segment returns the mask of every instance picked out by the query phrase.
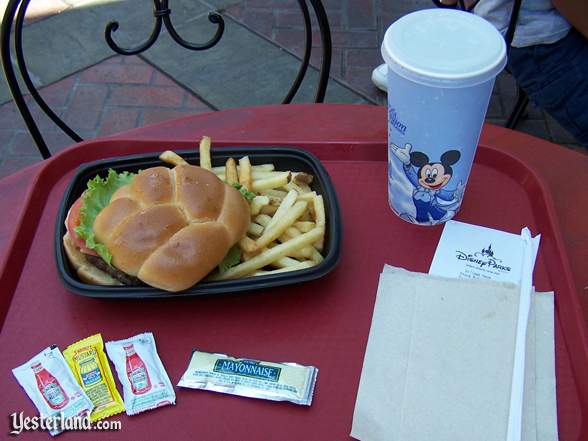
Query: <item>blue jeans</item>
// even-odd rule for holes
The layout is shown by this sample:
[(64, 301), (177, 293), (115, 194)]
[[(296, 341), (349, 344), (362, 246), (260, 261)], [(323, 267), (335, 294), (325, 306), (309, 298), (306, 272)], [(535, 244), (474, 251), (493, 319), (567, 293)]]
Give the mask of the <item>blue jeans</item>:
[(538, 45), (521, 48), (511, 48), (509, 55), (509, 69), (519, 84), (527, 93), (531, 101), (549, 113), (553, 118), (573, 135), (579, 143), (588, 149), (588, 41), (578, 32), (572, 28), (566, 37), (553, 44)]

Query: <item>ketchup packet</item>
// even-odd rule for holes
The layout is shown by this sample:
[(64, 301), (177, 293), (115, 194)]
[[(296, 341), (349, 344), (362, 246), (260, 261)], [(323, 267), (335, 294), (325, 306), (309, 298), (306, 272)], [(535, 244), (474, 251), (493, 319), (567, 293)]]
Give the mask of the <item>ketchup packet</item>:
[(124, 404), (128, 415), (134, 415), (141, 412), (170, 404), (175, 404), (175, 392), (156, 350), (154, 338), (152, 333), (145, 333), (123, 340), (106, 342), (106, 349), (108, 356), (115, 366), (118, 378), (123, 387)]
[(120, 413), (125, 410), (122, 400), (116, 388), (110, 367), (104, 351), (104, 344), (100, 334), (96, 334), (68, 346), (63, 352), (65, 358), (79, 384), (95, 406), (90, 416), (92, 422)]
[(91, 401), (78, 384), (59, 349), (55, 345), (47, 348), (24, 364), (12, 370), (14, 376), (38, 409), (40, 415), (45, 421), (44, 427), (48, 428), (50, 435), (56, 435), (72, 425), (65, 421), (75, 417), (87, 420), (94, 406)]

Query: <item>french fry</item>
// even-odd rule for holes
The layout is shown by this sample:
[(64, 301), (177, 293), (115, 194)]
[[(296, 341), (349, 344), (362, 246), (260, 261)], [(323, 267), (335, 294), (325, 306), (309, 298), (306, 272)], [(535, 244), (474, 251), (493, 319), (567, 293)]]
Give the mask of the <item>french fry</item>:
[(287, 192), (285, 191), (273, 189), (269, 189), (261, 191), (261, 194), (264, 195), (270, 196), (283, 199), (287, 194)]
[(242, 250), (241, 258), (242, 256), (242, 261), (245, 262), (251, 259), (257, 255), (258, 254), (260, 254), (256, 252), (254, 253), (250, 253), (243, 251)]
[(302, 234), (296, 227), (292, 226), (286, 229), (284, 233), (287, 237), (291, 238), (296, 237)]
[(225, 169), (226, 167), (226, 180), (227, 184), (232, 185), (239, 183), (237, 169), (235, 161), (233, 158), (229, 158), (226, 162)]
[(283, 186), (287, 184), (290, 176), (290, 172), (282, 172), (274, 176), (266, 179), (254, 180), (252, 184), (252, 192), (259, 192), (263, 190), (271, 189)]
[(307, 184), (301, 183), (303, 184), (298, 184), (298, 185), (304, 195), (306, 193), (311, 193), (312, 191), (309, 185)]
[(270, 249), (266, 249), (256, 256), (245, 262), (231, 268), (221, 274), (215, 274), (208, 280), (227, 280), (242, 277), (262, 268), (268, 265), (272, 262), (287, 256), (290, 252), (315, 242), (324, 234), (324, 228), (318, 227), (286, 242), (278, 245)]
[(249, 192), (252, 188), (252, 169), (250, 161), (247, 155), (239, 160), (239, 183)]
[(255, 222), (265, 227), (271, 221), (271, 217), (268, 215), (264, 214), (260, 214), (254, 218)]
[(282, 186), (282, 188), (283, 188), (289, 192), (293, 190), (297, 191), (300, 194), (304, 193), (303, 192), (301, 188), (295, 183), (291, 181)]
[(260, 171), (274, 171), (275, 169), (275, 168), (274, 164), (268, 163), (269, 164), (264, 164), (256, 165), (252, 167), (255, 172), (255, 170)]
[(276, 212), (278, 208), (279, 207), (273, 206), (268, 205), (263, 207), (262, 207), (260, 211), (261, 214), (272, 215), (274, 215)]
[(323, 198), (321, 195), (317, 195), (314, 199), (314, 203), (313, 205), (316, 223), (317, 223), (317, 226), (325, 226), (326, 222), (326, 218), (324, 205)]
[(307, 232), (314, 228), (317, 225), (313, 222), (309, 221), (299, 221), (294, 224), (294, 227), (303, 233)]
[[(264, 172), (271, 172), (275, 170), (275, 166), (272, 164), (262, 164), (258, 165), (253, 165), (252, 168), (253, 172), (257, 171)], [(225, 170), (224, 166), (215, 166), (217, 167), (212, 167), (211, 171), (216, 174), (221, 174), (225, 172)]]
[(251, 215), (258, 215), (263, 207), (269, 205), (270, 201), (270, 200), (268, 196), (255, 196), (250, 203)]
[(304, 200), (308, 202), (313, 202), (314, 204), (314, 198), (315, 198), (317, 194), (313, 191), (314, 192), (310, 192), (299, 194), (298, 196), (298, 200)]
[[(292, 238), (300, 236), (302, 233), (294, 227), (289, 227), (283, 234), (279, 239), (280, 242), (284, 242), (292, 239)], [(315, 249), (311, 246), (307, 246), (297, 251), (296, 255), (293, 255), (293, 257), (300, 258), (310, 259), (313, 257)]]
[(299, 251), (293, 251), (287, 255), (289, 257), (301, 260), (311, 260), (311, 255), (310, 253), (306, 253), (302, 250), (297, 250)]
[[(220, 274), (212, 275), (208, 280), (224, 280), (270, 274), (275, 274), (309, 268), (323, 261), (322, 251), (326, 226), (326, 218), (323, 198), (309, 187), (315, 177), (310, 173), (292, 171), (276, 171), (273, 164), (252, 165), (248, 156), (238, 159), (238, 165), (233, 158), (229, 158), (224, 166), (211, 167), (211, 139), (204, 135), (200, 142), (200, 166), (212, 171), (229, 185), (239, 184), (247, 190), (256, 194), (250, 202), (251, 221), (248, 227), (247, 235), (238, 242), (241, 252), (241, 263)], [(173, 165), (187, 164), (187, 162), (173, 151), (165, 151), (160, 156), (161, 160)]]
[(211, 146), (211, 138), (207, 136), (203, 136), (200, 142), (199, 148), (200, 162), (200, 167), (210, 170), (212, 169), (211, 162), (210, 150)]
[(258, 238), (255, 242), (257, 249), (265, 247), (270, 243), (278, 238), (295, 222), (306, 209), (307, 205), (306, 201), (300, 201), (296, 203), (284, 213), (283, 213), (275, 223), (272, 223), (279, 213), (277, 213), (269, 224), (265, 227), (263, 235)]
[(251, 222), (248, 228), (248, 233), (254, 236), (261, 236), (263, 233), (264, 227), (254, 222)]
[(258, 170), (252, 169), (252, 179), (255, 180), (265, 179), (277, 176), (278, 175), (283, 172), (276, 171)]
[(310, 259), (314, 262), (318, 264), (324, 260), (324, 258), (322, 255), (316, 248), (312, 247), (312, 253)]
[(244, 236), (238, 243), (239, 246), (244, 253), (253, 253), (257, 252), (259, 248), (256, 246), (256, 242), (247, 236)]
[[(284, 172), (280, 172), (272, 171), (268, 172), (264, 171), (252, 171), (251, 176), (253, 181), (274, 178), (281, 176)], [(223, 180), (225, 176), (225, 171), (223, 166), (223, 171), (214, 173), (222, 180)], [(241, 172), (241, 167), (237, 164), (237, 169), (240, 174)]]
[[(252, 170), (251, 175), (253, 180), (263, 180), (276, 177), (280, 175), (285, 172), (267, 171), (258, 171)], [(218, 178), (224, 181), (226, 177), (224, 167), (223, 167), (222, 171), (215, 172)], [(241, 167), (237, 164), (237, 168), (239, 175), (241, 172)]]
[(301, 262), (297, 260), (290, 257), (283, 257), (283, 258), (276, 260), (269, 265), (280, 268), (291, 266), (296, 265)]
[(271, 228), (274, 224), (278, 222), (278, 221), (295, 203), (298, 196), (298, 192), (294, 191), (289, 192), (285, 198), (281, 202), (275, 213), (270, 221), (265, 227), (267, 229)]
[(314, 220), (311, 214), (310, 210), (308, 210), (301, 216), (302, 217), (298, 220), (304, 222), (314, 221)]
[[(303, 260), (311, 260), (313, 253), (313, 246), (306, 246), (300, 249), (294, 250), (286, 255), (290, 258), (298, 259)], [(286, 243), (293, 238), (283, 235), (277, 240), (281, 243)]]
[[(322, 195), (317, 195), (314, 200), (314, 213), (317, 227), (324, 230), (326, 227), (326, 218), (324, 204)], [(322, 251), (324, 246), (324, 236), (318, 241), (314, 245), (317, 250)]]
[(302, 185), (304, 184), (309, 185), (313, 182), (314, 176), (310, 174), (303, 172), (295, 172), (293, 173), (292, 174), (292, 181), (298, 185)]
[(316, 265), (315, 261), (304, 260), (306, 261), (298, 262), (297, 264), (273, 270), (258, 270), (251, 274), (254, 276), (277, 274), (287, 272), (299, 270), (309, 268)]
[(170, 150), (167, 150), (160, 154), (159, 159), (165, 162), (175, 166), (179, 165), (188, 164), (183, 158), (174, 152)]
[(283, 198), (273, 197), (275, 196), (266, 196), (269, 200), (269, 205), (275, 206), (279, 206), (282, 202)]

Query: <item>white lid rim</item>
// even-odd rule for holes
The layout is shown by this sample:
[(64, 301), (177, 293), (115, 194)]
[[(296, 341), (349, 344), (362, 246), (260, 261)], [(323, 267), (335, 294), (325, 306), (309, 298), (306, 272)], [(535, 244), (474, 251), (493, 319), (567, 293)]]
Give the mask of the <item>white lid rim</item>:
[(397, 74), (406, 79), (414, 81), (422, 84), (434, 86), (442, 85), (446, 87), (458, 88), (471, 86), (483, 83), (497, 76), (505, 67), (507, 63), (506, 51), (506, 47), (504, 46), (501, 54), (501, 58), (491, 65), (483, 69), (469, 73), (465, 75), (459, 75), (432, 73), (428, 71), (413, 67), (409, 67), (399, 60), (392, 58), (382, 45), (381, 54), (388, 68), (393, 70)]
[[(447, 73), (435, 72), (414, 66), (400, 60), (386, 43), (392, 40), (390, 35), (393, 30), (391, 25), (386, 32), (381, 47), (381, 54), (389, 69), (406, 79), (427, 85), (436, 86), (440, 85), (450, 88), (456, 88), (467, 87), (483, 83), (494, 78), (505, 68), (507, 61), (507, 57), (506, 44), (503, 38), (500, 38), (501, 43), (499, 53), (495, 61), (477, 70), (464, 73)], [(426, 12), (435, 11), (447, 12), (446, 10), (433, 9)], [(407, 16), (399, 18), (399, 21), (403, 21)], [(458, 12), (469, 15), (469, 13), (458, 11)], [(491, 26), (488, 22), (487, 25)]]

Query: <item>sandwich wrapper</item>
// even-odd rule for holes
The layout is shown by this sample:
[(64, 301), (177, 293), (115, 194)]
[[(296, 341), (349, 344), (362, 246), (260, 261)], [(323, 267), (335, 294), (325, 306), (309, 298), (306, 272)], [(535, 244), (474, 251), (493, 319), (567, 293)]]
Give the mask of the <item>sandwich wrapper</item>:
[[(386, 266), (381, 275), (355, 408), (351, 436), (364, 441), (425, 440), (501, 440), (557, 440), (553, 315), (553, 293), (532, 293), (531, 276), (539, 238), (516, 236), (525, 242), (518, 271), (519, 283), (502, 281), (450, 278), (411, 272), (398, 268)], [(469, 245), (476, 242), (466, 236), (462, 239)], [(493, 246), (495, 251), (502, 248), (496, 242)], [(520, 343), (521, 328), (523, 339)]]

